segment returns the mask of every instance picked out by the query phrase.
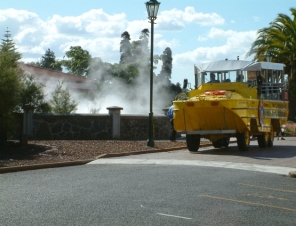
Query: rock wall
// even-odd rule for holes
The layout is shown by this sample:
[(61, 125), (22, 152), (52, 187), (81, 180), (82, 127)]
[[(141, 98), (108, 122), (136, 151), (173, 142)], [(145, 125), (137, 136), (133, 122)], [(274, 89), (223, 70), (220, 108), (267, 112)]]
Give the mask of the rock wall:
[[(57, 115), (49, 114), (33, 114), (33, 136), (29, 139), (36, 140), (103, 140), (112, 139), (112, 116), (108, 114), (100, 114), (96, 115), (86, 114)], [(146, 140), (148, 137), (148, 115), (120, 115), (120, 140)], [(154, 116), (154, 139), (169, 139), (169, 119), (163, 115)]]

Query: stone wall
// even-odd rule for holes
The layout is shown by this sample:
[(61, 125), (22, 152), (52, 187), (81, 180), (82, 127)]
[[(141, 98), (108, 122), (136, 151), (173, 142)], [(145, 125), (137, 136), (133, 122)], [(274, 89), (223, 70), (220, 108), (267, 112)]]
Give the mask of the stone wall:
[(111, 123), (112, 118), (107, 114), (98, 115), (76, 114), (62, 115), (40, 114), (34, 114), (33, 119), (33, 135), (32, 139), (37, 140), (103, 140), (111, 138)]
[[(105, 140), (112, 139), (112, 115), (108, 114), (98, 114), (94, 115), (90, 114), (73, 114), (65, 115), (43, 114), (33, 114), (33, 136), (29, 139), (36, 140)], [(148, 114), (146, 115), (120, 115), (120, 137), (116, 139), (125, 140), (147, 140), (148, 136)], [(169, 119), (164, 115), (156, 115), (154, 118), (154, 139), (169, 139)]]
[[(121, 139), (126, 140), (147, 140), (148, 138), (148, 115), (121, 115), (121, 125), (120, 129)], [(158, 115), (154, 117), (154, 139), (169, 139), (169, 120), (166, 116)]]

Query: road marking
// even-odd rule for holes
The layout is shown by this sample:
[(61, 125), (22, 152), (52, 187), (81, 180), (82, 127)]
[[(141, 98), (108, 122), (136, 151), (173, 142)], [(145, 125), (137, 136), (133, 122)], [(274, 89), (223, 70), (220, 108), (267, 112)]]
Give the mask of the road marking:
[(175, 215), (172, 215), (160, 213), (155, 213), (162, 216), (164, 216), (173, 217), (178, 218), (190, 220), (194, 218), (189, 218)]
[(160, 159), (138, 159), (128, 158), (104, 158), (93, 161), (87, 164), (136, 164), (145, 165), (143, 164), (150, 165), (177, 165), (198, 166), (202, 166), (215, 167), (232, 169), (236, 169), (261, 172), (278, 174), (281, 175), (288, 175), (290, 171), (295, 171), (296, 168), (274, 166), (245, 163), (226, 162), (218, 161), (212, 161), (190, 160), (180, 160), (166, 159), (168, 160)]
[(247, 186), (260, 188), (265, 189), (278, 191), (290, 193), (295, 193), (296, 195), (296, 191), (294, 191), (279, 189), (273, 188), (262, 186), (253, 185), (249, 184), (239, 183), (241, 185)]
[(200, 195), (203, 197), (222, 200), (233, 202), (241, 203), (245, 204), (261, 206), (273, 208), (284, 210), (286, 210), (296, 212), (296, 209), (294, 209), (278, 206), (271, 205), (259, 203), (250, 202), (241, 200), (230, 199), (222, 197), (213, 196), (207, 195)]
[[(190, 220), (194, 218), (189, 218), (175, 215), (171, 215), (162, 213), (156, 213), (154, 214), (165, 216), (178, 218)], [(143, 208), (148, 209), (145, 207), (141, 204), (141, 206), (140, 204), (141, 208)]]
[(252, 194), (247, 194), (242, 196), (256, 197), (260, 198), (273, 199), (279, 200), (280, 201), (284, 201), (289, 199), (275, 197), (271, 195), (266, 195)]

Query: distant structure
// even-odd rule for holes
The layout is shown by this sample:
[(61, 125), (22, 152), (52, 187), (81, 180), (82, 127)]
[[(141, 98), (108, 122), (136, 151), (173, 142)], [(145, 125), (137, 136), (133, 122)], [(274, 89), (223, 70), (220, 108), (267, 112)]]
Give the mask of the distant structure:
[(96, 82), (93, 80), (82, 77), (69, 74), (54, 70), (40, 67), (23, 63), (24, 62), (19, 62), (18, 64), (20, 68), (24, 71), (24, 73), (28, 75), (32, 75), (36, 80), (36, 81), (41, 83), (44, 84), (45, 88), (47, 88), (50, 90), (54, 90), (59, 80), (61, 83), (63, 80), (64, 84), (70, 89), (68, 90), (76, 92), (92, 93), (96, 91)]

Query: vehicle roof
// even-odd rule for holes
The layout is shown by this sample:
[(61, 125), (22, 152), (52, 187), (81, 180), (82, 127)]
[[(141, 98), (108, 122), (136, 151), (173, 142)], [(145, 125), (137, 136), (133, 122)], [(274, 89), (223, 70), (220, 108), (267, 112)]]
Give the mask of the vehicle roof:
[(234, 71), (240, 70), (244, 71), (255, 71), (264, 69), (275, 70), (283, 70), (283, 69), (285, 65), (280, 63), (266, 62), (242, 61), (244, 60), (223, 60), (219, 61), (216, 61), (204, 63), (200, 65), (198, 65), (200, 72), (213, 72)]

